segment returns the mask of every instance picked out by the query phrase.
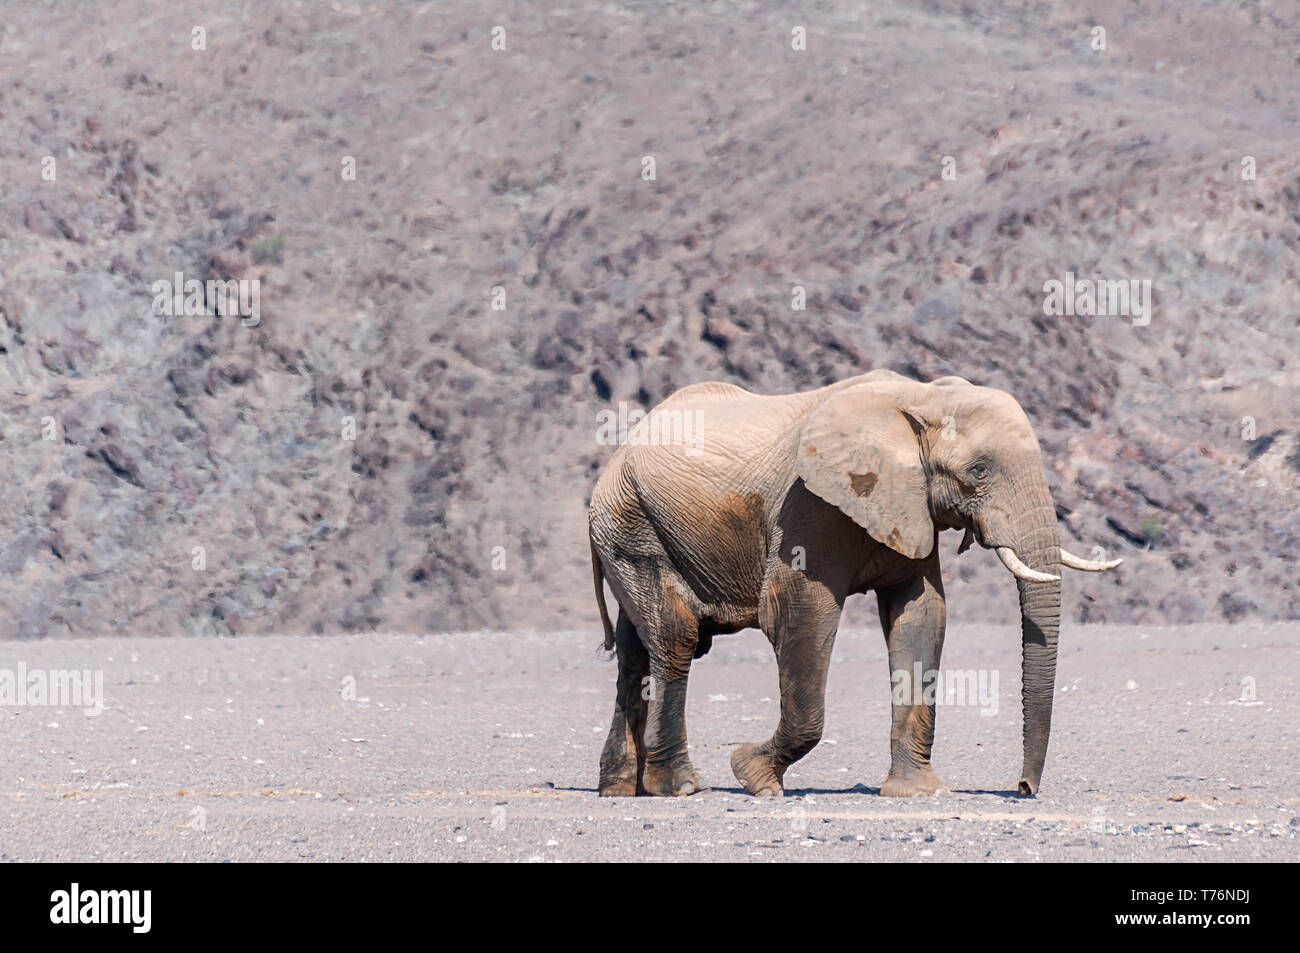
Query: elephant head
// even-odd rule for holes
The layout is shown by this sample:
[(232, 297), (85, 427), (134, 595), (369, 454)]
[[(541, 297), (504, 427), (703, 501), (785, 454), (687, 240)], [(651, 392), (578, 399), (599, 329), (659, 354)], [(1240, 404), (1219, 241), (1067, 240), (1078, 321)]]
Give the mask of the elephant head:
[(1022, 622), (1023, 769), (1018, 791), (1027, 796), (1037, 792), (1045, 759), (1053, 703), (1060, 607), (1059, 566), (1091, 571), (1111, 570), (1121, 562), (1089, 562), (1062, 550), (1040, 449), (1026, 414), (1009, 394), (948, 377), (929, 384), (899, 378), (853, 385), (836, 393), (808, 416), (799, 434), (797, 470), (809, 490), (838, 508), (881, 543), (914, 560), (930, 556), (939, 528), (964, 529), (961, 552), (974, 542), (994, 551), (1017, 580)]

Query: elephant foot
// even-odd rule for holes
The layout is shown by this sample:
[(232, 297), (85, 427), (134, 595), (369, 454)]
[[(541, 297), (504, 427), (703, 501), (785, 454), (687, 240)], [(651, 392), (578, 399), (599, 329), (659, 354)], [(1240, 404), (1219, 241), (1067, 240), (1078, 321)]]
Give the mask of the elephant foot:
[(914, 769), (905, 773), (896, 773), (892, 770), (880, 788), (880, 795), (888, 797), (911, 797), (934, 796), (952, 793), (937, 777), (930, 768)]
[(733, 751), (730, 761), (734, 775), (751, 795), (762, 797), (778, 797), (784, 795), (783, 782), (784, 766), (778, 767), (771, 755), (762, 745), (752, 744), (745, 744)]
[(616, 779), (606, 780), (602, 779), (598, 787), (598, 796), (603, 797), (633, 797), (639, 793), (636, 780)]
[(647, 762), (645, 767), (643, 783), (644, 793), (653, 796), (688, 796), (706, 790), (698, 774), (688, 758), (683, 757), (678, 760), (662, 765), (657, 765)]

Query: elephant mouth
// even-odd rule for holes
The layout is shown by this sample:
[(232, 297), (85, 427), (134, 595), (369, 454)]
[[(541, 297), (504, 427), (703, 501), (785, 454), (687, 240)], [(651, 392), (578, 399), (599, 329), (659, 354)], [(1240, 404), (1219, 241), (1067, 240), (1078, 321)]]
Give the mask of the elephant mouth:
[[(1019, 580), (1027, 582), (1059, 582), (1060, 576), (1033, 570), (1026, 565), (1016, 553), (1014, 547), (992, 544), (981, 537), (978, 541), (982, 548), (993, 549), (1007, 570)], [(977, 541), (973, 528), (967, 527), (958, 549), (959, 556), (967, 550)]]

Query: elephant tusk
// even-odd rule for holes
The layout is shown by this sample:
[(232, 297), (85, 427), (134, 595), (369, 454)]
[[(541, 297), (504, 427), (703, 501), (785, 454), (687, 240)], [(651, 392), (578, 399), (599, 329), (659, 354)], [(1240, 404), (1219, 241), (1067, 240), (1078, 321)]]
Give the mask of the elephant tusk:
[(1033, 570), (1026, 566), (1009, 547), (997, 547), (995, 551), (1003, 564), (1018, 579), (1029, 582), (1056, 582), (1060, 580), (1059, 576), (1044, 573)]
[(1082, 571), (1099, 572), (1115, 569), (1124, 562), (1123, 558), (1107, 561), (1097, 561), (1087, 560), (1070, 553), (1062, 548), (1060, 552), (1061, 563), (1068, 568)]

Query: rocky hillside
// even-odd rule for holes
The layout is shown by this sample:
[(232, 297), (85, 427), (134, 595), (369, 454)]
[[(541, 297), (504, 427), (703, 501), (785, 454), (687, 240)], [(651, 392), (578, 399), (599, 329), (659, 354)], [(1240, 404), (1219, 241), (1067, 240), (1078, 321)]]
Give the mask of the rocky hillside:
[[(1038, 428), (1069, 548), (1127, 557), (1118, 574), (1069, 577), (1063, 597), (1074, 619), (1147, 623), (1300, 618), (1295, 557), (1300, 550), (1300, 11), (1295, 3), (1098, 0), (1086, 17), (1046, 2), (918, 0), (888, 4), (817, 2), (795, 15), (776, 2), (547, 5), (504, 0), (488, 15), (442, 3), (262, 4), (215, 15), (208, 5), (141, 0), (128, 17), (110, 4), (57, 8), (0, 23), (0, 457), (10, 490), (0, 498), (0, 635), (335, 633), (537, 626), (596, 629), (585, 530), (585, 498), (610, 449), (596, 441), (599, 411), (652, 404), (687, 382), (724, 379), (766, 393), (808, 388), (878, 366), (926, 378), (953, 373), (1015, 393)], [(1044, 315), (1045, 281), (1079, 278), (1151, 281), (1150, 319)], [(987, 552), (963, 555), (945, 539), (953, 618), (1011, 620), (1015, 587)], [(157, 314), (155, 282), (184, 278), (258, 280), (259, 317)]]

